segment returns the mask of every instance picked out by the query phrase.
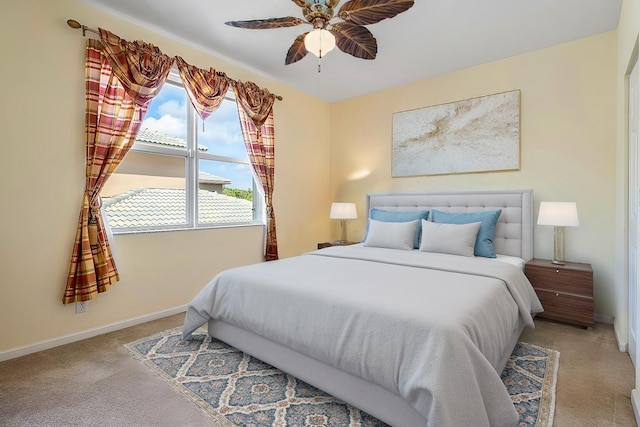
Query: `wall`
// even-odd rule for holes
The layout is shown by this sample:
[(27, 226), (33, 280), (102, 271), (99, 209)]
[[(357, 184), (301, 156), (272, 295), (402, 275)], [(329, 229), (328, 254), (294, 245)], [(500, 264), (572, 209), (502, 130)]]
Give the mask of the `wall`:
[[(595, 279), (595, 312), (612, 317), (617, 313), (614, 298), (614, 235), (616, 167), (615, 94), (616, 32), (614, 31), (486, 64), (332, 105), (331, 189), (334, 200), (357, 202), (359, 219), (350, 222), (350, 239), (363, 238), (365, 223), (365, 195), (369, 192), (415, 191), (457, 189), (512, 188), (530, 188), (534, 190), (536, 216), (540, 201), (576, 201), (579, 210), (580, 228), (566, 228), (565, 239), (567, 260), (592, 263)], [(520, 171), (471, 174), (391, 178), (392, 113), (507, 91), (521, 90), (521, 166)], [(535, 226), (535, 257), (551, 258), (553, 254), (553, 227)]]
[[(157, 46), (168, 55), (180, 55), (189, 63), (205, 68), (213, 67), (236, 79), (253, 81), (284, 97), (284, 101), (275, 103), (276, 135), (276, 186), (274, 201), (281, 258), (314, 249), (317, 242), (326, 240), (330, 230), (327, 215), (331, 201), (327, 177), (329, 173), (329, 104), (223, 61), (209, 53), (134, 25), (74, 0), (23, 0), (19, 2), (4, 2), (0, 8), (0, 50), (4, 58), (0, 63), (0, 75), (4, 83), (1, 120), (3, 154), (0, 158), (0, 184), (2, 199), (0, 217), (0, 361), (2, 352), (105, 327), (183, 306), (218, 272), (226, 268), (260, 261), (262, 257), (263, 226), (115, 236), (115, 248), (122, 280), (89, 304), (87, 313), (76, 316), (73, 305), (61, 304), (84, 187), (84, 40), (80, 31), (69, 28), (65, 20), (72, 18), (90, 27), (107, 29), (128, 40), (142, 39)], [(305, 117), (315, 117), (312, 124)]]

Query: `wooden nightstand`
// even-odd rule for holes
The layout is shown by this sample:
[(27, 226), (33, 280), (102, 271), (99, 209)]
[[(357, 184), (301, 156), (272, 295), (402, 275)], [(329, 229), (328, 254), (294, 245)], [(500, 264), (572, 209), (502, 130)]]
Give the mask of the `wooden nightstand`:
[(525, 272), (544, 308), (544, 312), (537, 315), (541, 317), (574, 324), (590, 328), (594, 324), (593, 315), (593, 274), (591, 264), (568, 262), (564, 265), (555, 265), (549, 260), (535, 258), (526, 263)]
[(339, 241), (322, 242), (317, 245), (318, 249), (335, 246), (341, 246), (352, 245), (358, 243), (358, 242), (345, 241), (341, 241), (337, 240)]

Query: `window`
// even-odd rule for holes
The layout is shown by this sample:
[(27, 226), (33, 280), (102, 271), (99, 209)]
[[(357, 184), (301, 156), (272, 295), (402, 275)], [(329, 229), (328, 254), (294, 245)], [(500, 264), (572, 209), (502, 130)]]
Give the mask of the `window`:
[(191, 105), (177, 73), (172, 72), (161, 91), (151, 102), (132, 149), (106, 183), (101, 193), (105, 212), (114, 233), (154, 230), (185, 229), (226, 225), (260, 224), (264, 217), (263, 195), (256, 185), (242, 135), (235, 100), (231, 90), (217, 111), (203, 122)]

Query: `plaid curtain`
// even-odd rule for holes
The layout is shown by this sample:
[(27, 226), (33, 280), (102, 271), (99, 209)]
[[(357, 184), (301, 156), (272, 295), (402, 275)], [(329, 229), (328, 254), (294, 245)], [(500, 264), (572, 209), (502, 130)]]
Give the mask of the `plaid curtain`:
[(215, 111), (216, 111), (224, 99), (229, 87), (229, 81), (224, 73), (217, 73), (212, 67), (209, 71), (201, 69), (186, 63), (181, 57), (177, 56), (176, 61), (180, 76), (192, 104), (200, 117), (204, 120)]
[(64, 304), (95, 299), (99, 293), (107, 291), (111, 284), (116, 283), (119, 278), (101, 215), (99, 191), (132, 146), (146, 111), (148, 103), (160, 90), (172, 66), (173, 59), (162, 54), (155, 46), (139, 41), (130, 43), (107, 31), (100, 29), (101, 40), (87, 39), (85, 68), (86, 94), (85, 131), (86, 153), (86, 182), (65, 292), (62, 300)]
[(108, 61), (113, 73), (118, 79), (128, 95), (132, 98), (136, 105), (145, 106), (159, 93), (170, 72), (174, 59), (165, 55), (154, 45), (141, 41), (129, 42), (106, 30), (99, 28), (102, 50)]
[(278, 259), (275, 215), (273, 210), (272, 197), (274, 186), (274, 174), (275, 164), (274, 147), (275, 143), (274, 130), (273, 104), (276, 97), (267, 90), (259, 88), (254, 82), (244, 82), (231, 82), (236, 95), (238, 110), (243, 136), (252, 166), (262, 185), (265, 195), (267, 218), (267, 233), (265, 259), (269, 261)]

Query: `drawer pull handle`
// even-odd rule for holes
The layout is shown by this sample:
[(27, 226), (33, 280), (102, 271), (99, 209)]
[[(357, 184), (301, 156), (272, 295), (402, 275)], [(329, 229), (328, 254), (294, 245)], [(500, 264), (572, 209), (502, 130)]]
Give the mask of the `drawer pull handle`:
[(560, 270), (556, 269), (556, 273), (559, 273), (559, 271)]
[(558, 297), (559, 295), (559, 293), (555, 293), (555, 296)]

